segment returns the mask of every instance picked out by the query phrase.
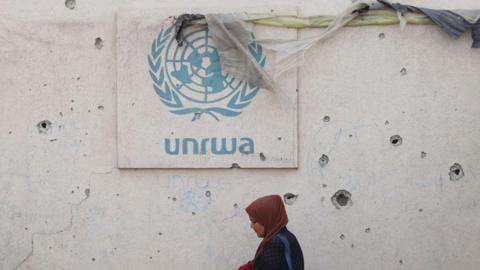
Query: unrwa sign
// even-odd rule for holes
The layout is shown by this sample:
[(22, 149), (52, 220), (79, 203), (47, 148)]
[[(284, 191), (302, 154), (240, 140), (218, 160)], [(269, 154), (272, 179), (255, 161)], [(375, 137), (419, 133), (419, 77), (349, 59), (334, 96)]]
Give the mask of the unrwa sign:
[[(293, 70), (275, 82), (281, 85), (286, 99), (281, 99), (277, 92), (265, 91), (246, 80), (237, 79), (222, 68), (219, 49), (215, 45), (212, 33), (205, 25), (192, 25), (183, 30), (182, 47), (176, 41), (174, 27), (168, 17), (177, 13), (169, 9), (161, 9), (154, 12), (149, 10), (117, 12), (117, 90), (118, 168), (230, 168), (234, 163), (244, 168), (285, 168), (297, 166), (297, 72)], [(256, 28), (247, 50), (252, 59), (267, 70), (273, 69), (271, 54), (256, 41), (272, 35), (279, 35), (287, 39), (296, 37), (296, 29)], [(290, 100), (292, 105), (284, 101)]]
[[(218, 121), (220, 116), (234, 117), (240, 114), (242, 109), (246, 107), (257, 94), (259, 89), (256, 85), (236, 79), (222, 72), (219, 56), (208, 35), (208, 28), (203, 27), (186, 34), (182, 43), (186, 47), (179, 47), (174, 36), (173, 26), (161, 31), (153, 41), (148, 59), (149, 74), (153, 82), (153, 88), (159, 97), (161, 102), (173, 113), (177, 115), (184, 115), (193, 114), (192, 121), (198, 120), (197, 114), (208, 114)], [(244, 154), (254, 154), (254, 140), (248, 137), (236, 138), (206, 138), (200, 139), (185, 137), (187, 138), (164, 138), (164, 152), (169, 155), (206, 155), (210, 154), (217, 155), (232, 155), (238, 152)], [(249, 45), (250, 52), (261, 66), (265, 65), (266, 59), (263, 55), (263, 48), (255, 42)]]
[(178, 155), (180, 154), (187, 155), (191, 154), (196, 155), (205, 155), (209, 154), (220, 155), (232, 155), (238, 152), (242, 154), (254, 154), (254, 143), (253, 139), (246, 137), (238, 138), (222, 138), (219, 140), (214, 137), (210, 138), (199, 139), (191, 138), (182, 138), (184, 139), (177, 138), (173, 139), (167, 138), (164, 141), (164, 149), (166, 154), (171, 155)]

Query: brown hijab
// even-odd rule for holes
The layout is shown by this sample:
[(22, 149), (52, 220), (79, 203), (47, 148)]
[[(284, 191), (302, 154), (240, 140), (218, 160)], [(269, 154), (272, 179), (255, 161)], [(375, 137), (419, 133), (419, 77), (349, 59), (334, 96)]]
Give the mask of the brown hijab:
[(265, 229), (265, 236), (260, 244), (257, 249), (253, 262), (254, 263), (257, 258), (263, 250), (265, 245), (283, 228), (287, 225), (288, 219), (283, 201), (279, 195), (271, 195), (259, 198), (250, 204), (246, 209), (246, 211), (250, 217), (250, 219), (261, 224)]

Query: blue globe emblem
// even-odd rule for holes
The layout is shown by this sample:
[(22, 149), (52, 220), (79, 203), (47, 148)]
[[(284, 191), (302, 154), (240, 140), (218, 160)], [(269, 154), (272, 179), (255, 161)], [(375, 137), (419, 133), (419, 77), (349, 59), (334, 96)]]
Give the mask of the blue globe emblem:
[[(209, 34), (208, 27), (191, 27), (190, 31), (185, 33), (182, 48), (177, 45), (172, 27), (160, 32), (153, 42), (151, 51), (148, 57), (149, 71), (153, 84), (153, 88), (160, 98), (173, 114), (182, 115), (205, 113), (218, 120), (220, 116), (234, 117), (240, 114), (245, 107), (249, 105), (259, 90), (258, 86), (244, 81), (238, 80), (229, 74), (222, 71), (218, 51), (215, 47)], [(253, 42), (248, 47), (251, 54), (258, 63), (263, 67), (266, 60), (261, 46), (256, 43), (252, 33)], [(193, 120), (198, 119), (194, 116)]]

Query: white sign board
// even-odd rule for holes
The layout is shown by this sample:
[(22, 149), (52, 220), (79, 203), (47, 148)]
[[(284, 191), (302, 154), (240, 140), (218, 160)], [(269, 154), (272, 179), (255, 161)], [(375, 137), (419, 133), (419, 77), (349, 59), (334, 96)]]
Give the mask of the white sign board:
[[(175, 28), (165, 22), (168, 17), (185, 13), (216, 13), (221, 11), (212, 9), (196, 10), (180, 10), (176, 8), (157, 11), (121, 12), (117, 13), (117, 88), (118, 126), (118, 168), (228, 168), (232, 167), (251, 168), (297, 168), (297, 70), (292, 69), (275, 82), (282, 88), (270, 91), (237, 79), (222, 71), (217, 50), (205, 25), (188, 27), (185, 32), (183, 45), (179, 46), (175, 38)], [(250, 52), (257, 62), (267, 68), (273, 64), (273, 55), (263, 48), (256, 40), (276, 38), (295, 39), (297, 34), (296, 30), (261, 26), (255, 26), (253, 32), (255, 39), (249, 46)], [(283, 10), (281, 14), (296, 15), (296, 10)], [(259, 14), (261, 9), (249, 9)]]

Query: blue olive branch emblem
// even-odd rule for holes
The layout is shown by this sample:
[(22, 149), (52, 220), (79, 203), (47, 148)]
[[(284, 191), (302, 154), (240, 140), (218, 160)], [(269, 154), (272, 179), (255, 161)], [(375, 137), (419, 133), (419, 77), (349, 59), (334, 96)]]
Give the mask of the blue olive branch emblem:
[[(248, 106), (259, 91), (259, 87), (250, 83), (237, 80), (230, 75), (222, 73), (217, 49), (210, 43), (208, 35), (208, 28), (203, 28), (186, 35), (184, 43), (186, 46), (178, 47), (175, 41), (173, 27), (169, 27), (159, 33), (152, 43), (150, 52), (148, 56), (149, 74), (152, 80), (154, 89), (163, 104), (168, 107), (169, 111), (177, 115), (194, 115), (192, 121), (198, 119), (195, 115), (199, 113), (209, 115), (219, 122), (219, 116), (233, 117), (238, 116), (244, 108)], [(263, 48), (256, 42), (252, 33), (253, 42), (248, 47), (249, 51), (255, 60), (264, 68), (266, 59), (263, 52)]]

